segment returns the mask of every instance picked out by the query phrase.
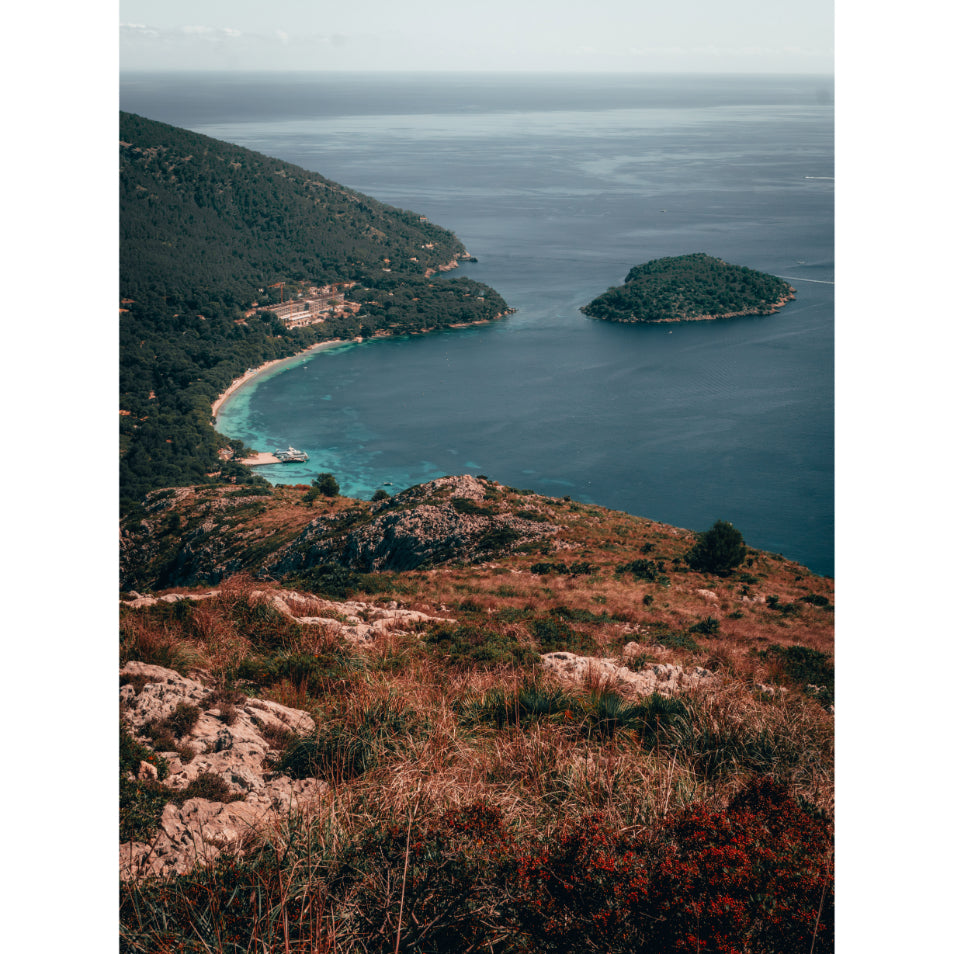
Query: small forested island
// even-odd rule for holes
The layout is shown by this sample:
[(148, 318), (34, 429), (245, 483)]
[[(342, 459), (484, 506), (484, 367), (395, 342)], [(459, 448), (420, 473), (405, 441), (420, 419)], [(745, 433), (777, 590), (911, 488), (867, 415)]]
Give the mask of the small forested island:
[(743, 266), (731, 265), (704, 252), (661, 258), (631, 268), (622, 286), (612, 287), (582, 308), (582, 313), (590, 317), (613, 322), (638, 323), (685, 321), (773, 314), (796, 295), (794, 288), (781, 279)]

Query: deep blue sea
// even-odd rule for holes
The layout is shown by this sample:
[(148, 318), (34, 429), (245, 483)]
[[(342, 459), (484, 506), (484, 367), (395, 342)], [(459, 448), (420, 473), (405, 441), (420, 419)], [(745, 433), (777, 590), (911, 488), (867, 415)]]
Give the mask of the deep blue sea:
[[(834, 223), (833, 84), (831, 77), (471, 74), (128, 74), (121, 78), (121, 108), (288, 160), (453, 230), (479, 261), (457, 270), (496, 288), (518, 313), (492, 325), (408, 339), (379, 340), (323, 352), (242, 390), (219, 414), (219, 429), (263, 451), (292, 444), (309, 452), (309, 464), (260, 469), (272, 482), (305, 482), (321, 471), (333, 472), (348, 495), (368, 496), (381, 485), (392, 491), (444, 474), (481, 473), (509, 485), (584, 500), (696, 530), (729, 519), (753, 546), (781, 553), (824, 575), (833, 574)], [(786, 278), (797, 288), (797, 299), (774, 316), (653, 327), (614, 325), (586, 319), (578, 308), (623, 278), (630, 267), (657, 257), (701, 251)]]

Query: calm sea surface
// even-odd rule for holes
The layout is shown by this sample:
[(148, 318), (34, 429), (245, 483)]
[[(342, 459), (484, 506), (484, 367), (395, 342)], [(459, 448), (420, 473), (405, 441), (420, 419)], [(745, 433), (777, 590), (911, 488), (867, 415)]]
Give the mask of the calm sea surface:
[[(454, 230), (479, 261), (457, 270), (496, 288), (518, 313), (493, 325), (416, 338), (375, 341), (319, 353), (240, 392), (219, 414), (219, 429), (263, 451), (292, 444), (309, 452), (309, 464), (260, 469), (273, 482), (305, 482), (321, 471), (334, 472), (346, 494), (367, 497), (381, 485), (392, 491), (448, 473), (480, 473), (514, 486), (580, 499), (697, 530), (730, 519), (751, 545), (785, 554), (824, 575), (833, 573), (833, 394), (834, 322), (832, 80), (824, 77), (730, 77), (318, 74), (124, 74), (120, 107), (288, 160)], [(611, 325), (583, 318), (578, 308), (622, 279), (631, 266), (654, 258), (699, 251), (785, 277), (797, 288), (797, 299), (775, 316), (653, 327)]]

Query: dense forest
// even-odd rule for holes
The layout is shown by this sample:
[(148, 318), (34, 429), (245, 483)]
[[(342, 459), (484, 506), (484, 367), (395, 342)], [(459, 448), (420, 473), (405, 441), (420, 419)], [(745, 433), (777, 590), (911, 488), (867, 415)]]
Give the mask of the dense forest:
[(651, 322), (700, 319), (706, 317), (771, 314), (794, 296), (794, 289), (781, 279), (741, 266), (735, 266), (703, 253), (657, 259), (630, 269), (622, 286), (612, 287), (580, 310), (589, 317), (618, 322)]
[[(244, 467), (220, 463), (216, 451), (227, 442), (210, 426), (210, 406), (216, 396), (249, 367), (297, 352), (323, 339), (415, 333), (498, 317), (509, 309), (495, 290), (469, 279), (442, 277), (436, 269), (468, 255), (460, 239), (421, 216), (389, 206), (291, 164), (159, 122), (120, 113), (120, 456), (121, 508), (125, 512), (148, 491), (160, 487), (227, 480), (258, 481)], [(269, 313), (245, 317), (250, 305), (276, 302), (292, 287), (345, 280), (359, 282), (347, 295), (362, 305), (357, 315), (332, 317), (320, 324), (290, 330)]]

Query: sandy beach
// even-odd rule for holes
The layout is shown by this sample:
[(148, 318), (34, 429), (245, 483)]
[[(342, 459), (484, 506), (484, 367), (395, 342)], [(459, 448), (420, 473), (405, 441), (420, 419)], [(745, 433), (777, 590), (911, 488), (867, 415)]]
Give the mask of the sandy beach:
[[(353, 339), (332, 339), (328, 341), (320, 342), (302, 351), (288, 357), (267, 362), (259, 367), (249, 370), (240, 377), (234, 380), (229, 386), (212, 404), (212, 416), (214, 420), (228, 399), (249, 382), (259, 377), (264, 372), (274, 368), (292, 363), (311, 353), (331, 348), (344, 343), (354, 343), (361, 342), (361, 338)], [(271, 463), (277, 461), (257, 461), (257, 463)]]

